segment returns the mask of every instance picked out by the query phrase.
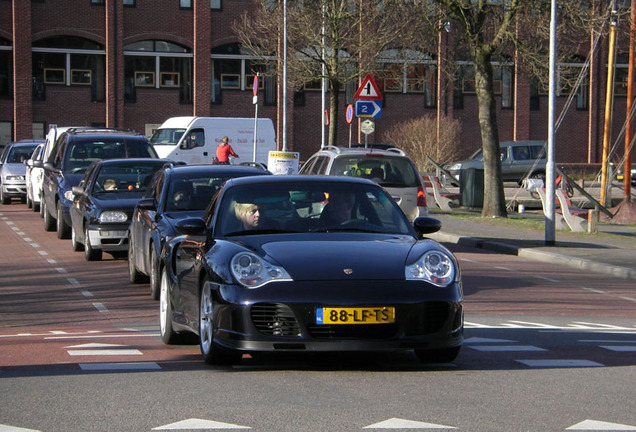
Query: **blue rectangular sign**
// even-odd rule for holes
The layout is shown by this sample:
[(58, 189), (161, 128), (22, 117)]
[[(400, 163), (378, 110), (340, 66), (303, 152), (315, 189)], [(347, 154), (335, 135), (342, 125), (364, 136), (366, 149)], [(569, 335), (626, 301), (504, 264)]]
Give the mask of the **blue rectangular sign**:
[(356, 117), (373, 118), (380, 118), (381, 116), (382, 100), (355, 100), (355, 113)]

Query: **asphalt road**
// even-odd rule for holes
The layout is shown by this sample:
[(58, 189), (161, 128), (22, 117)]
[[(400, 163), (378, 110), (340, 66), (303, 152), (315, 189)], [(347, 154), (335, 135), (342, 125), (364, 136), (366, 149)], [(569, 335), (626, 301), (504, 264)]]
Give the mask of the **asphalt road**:
[(21, 204), (0, 207), (0, 432), (32, 430), (45, 432), (251, 429), (257, 431), (451, 430), (488, 431), (636, 430), (636, 312), (633, 301), (633, 282), (480, 250), (452, 246), (459, 259), (464, 280), (466, 318), (466, 343), (456, 363), (423, 367), (412, 353), (352, 355), (277, 355), (245, 356), (239, 364), (229, 367), (208, 367), (200, 361), (197, 346), (165, 347), (158, 338), (157, 303), (149, 298), (147, 285), (129, 285), (125, 259), (89, 263), (64, 240), (43, 231), (41, 219)]

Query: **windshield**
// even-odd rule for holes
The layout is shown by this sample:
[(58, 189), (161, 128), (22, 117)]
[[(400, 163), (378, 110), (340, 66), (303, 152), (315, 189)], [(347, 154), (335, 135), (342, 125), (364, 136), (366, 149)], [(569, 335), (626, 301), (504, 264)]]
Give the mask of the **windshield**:
[(141, 192), (145, 191), (153, 175), (157, 171), (164, 165), (163, 161), (155, 160), (157, 161), (141, 162), (132, 164), (120, 165), (106, 165), (101, 168), (95, 182), (94, 192), (114, 193), (129, 192)]
[(173, 146), (177, 144), (187, 129), (184, 128), (168, 128), (164, 129), (157, 129), (149, 140), (154, 145), (169, 145)]
[(79, 140), (74, 140), (70, 143), (65, 155), (65, 172), (78, 173), (84, 172), (92, 162), (105, 159), (128, 158), (158, 158), (157, 154), (146, 138), (141, 138), (107, 137), (96, 141), (92, 139)]
[(219, 187), (227, 180), (227, 177), (213, 178), (205, 175), (200, 177), (176, 178), (170, 185), (166, 202), (166, 211), (181, 211), (204, 210), (208, 205), (211, 198)]
[(16, 146), (11, 148), (9, 153), (7, 156), (7, 163), (23, 163), (29, 159), (34, 150), (37, 145), (32, 146), (34, 147), (26, 146)]
[(260, 233), (283, 232), (305, 233), (316, 232), (362, 232), (404, 234), (411, 234), (407, 220), (394, 201), (383, 189), (376, 186), (347, 183), (321, 182), (285, 182), (279, 183), (253, 184), (229, 189), (223, 196), (218, 208), (217, 228), (220, 235), (230, 236)]
[(337, 157), (333, 163), (332, 174), (368, 178), (383, 186), (392, 187), (416, 187), (420, 186), (420, 179), (409, 158), (401, 157), (397, 157), (381, 155), (376, 156), (363, 154), (358, 155), (344, 156)]

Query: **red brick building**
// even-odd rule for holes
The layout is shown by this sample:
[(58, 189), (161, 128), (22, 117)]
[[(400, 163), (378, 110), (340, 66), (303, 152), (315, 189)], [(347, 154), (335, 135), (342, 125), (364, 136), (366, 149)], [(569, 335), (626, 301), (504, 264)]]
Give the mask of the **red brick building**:
[[(241, 51), (231, 24), (253, 5), (252, 0), (0, 0), (0, 145), (18, 139), (42, 136), (50, 125), (89, 125), (131, 128), (148, 133), (167, 118), (180, 115), (253, 117), (252, 82), (256, 68)], [(383, 131), (396, 122), (424, 115), (436, 116), (445, 113), (462, 121), (462, 151), (467, 156), (481, 145), (476, 97), (471, 88), (470, 65), (463, 66), (457, 80), (443, 80), (449, 86), (437, 86), (436, 57), (435, 53), (419, 62), (404, 64), (404, 82), (379, 81), (384, 95), (382, 114), (369, 141), (380, 141)], [(592, 61), (588, 79), (565, 114), (556, 136), (558, 162), (600, 162), (602, 150), (606, 74), (607, 44), (604, 40)], [(500, 140), (547, 139), (547, 95), (528, 79), (516, 72), (514, 64), (495, 65)], [(303, 161), (321, 146), (321, 93), (315, 89), (289, 94), (287, 140), (289, 150), (300, 152)], [(627, 40), (618, 40), (619, 57), (612, 142), (618, 139), (625, 120), (625, 84)], [(259, 91), (259, 117), (270, 117), (276, 125), (280, 144), (282, 122), (278, 88), (274, 79), (262, 79)], [(356, 88), (350, 86), (341, 101), (342, 121), (337, 141), (345, 146), (348, 141), (349, 129), (344, 121), (345, 108)], [(557, 97), (557, 113), (561, 113), (568, 97)], [(358, 122), (353, 121), (353, 137), (358, 138)], [(439, 37), (441, 54), (447, 38)]]

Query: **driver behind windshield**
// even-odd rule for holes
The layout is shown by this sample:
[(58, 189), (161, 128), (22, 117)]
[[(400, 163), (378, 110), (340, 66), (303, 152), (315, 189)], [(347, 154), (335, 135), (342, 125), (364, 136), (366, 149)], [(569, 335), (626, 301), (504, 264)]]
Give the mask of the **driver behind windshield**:
[(252, 203), (235, 203), (235, 214), (240, 222), (242, 229), (247, 230), (253, 230), (258, 229), (263, 227), (265, 220), (262, 216), (262, 208), (256, 204)]
[(320, 219), (323, 223), (337, 225), (348, 221), (354, 218), (353, 213), (352, 215), (355, 202), (355, 195), (353, 192), (345, 190), (340, 190), (329, 193), (328, 202), (321, 214)]

